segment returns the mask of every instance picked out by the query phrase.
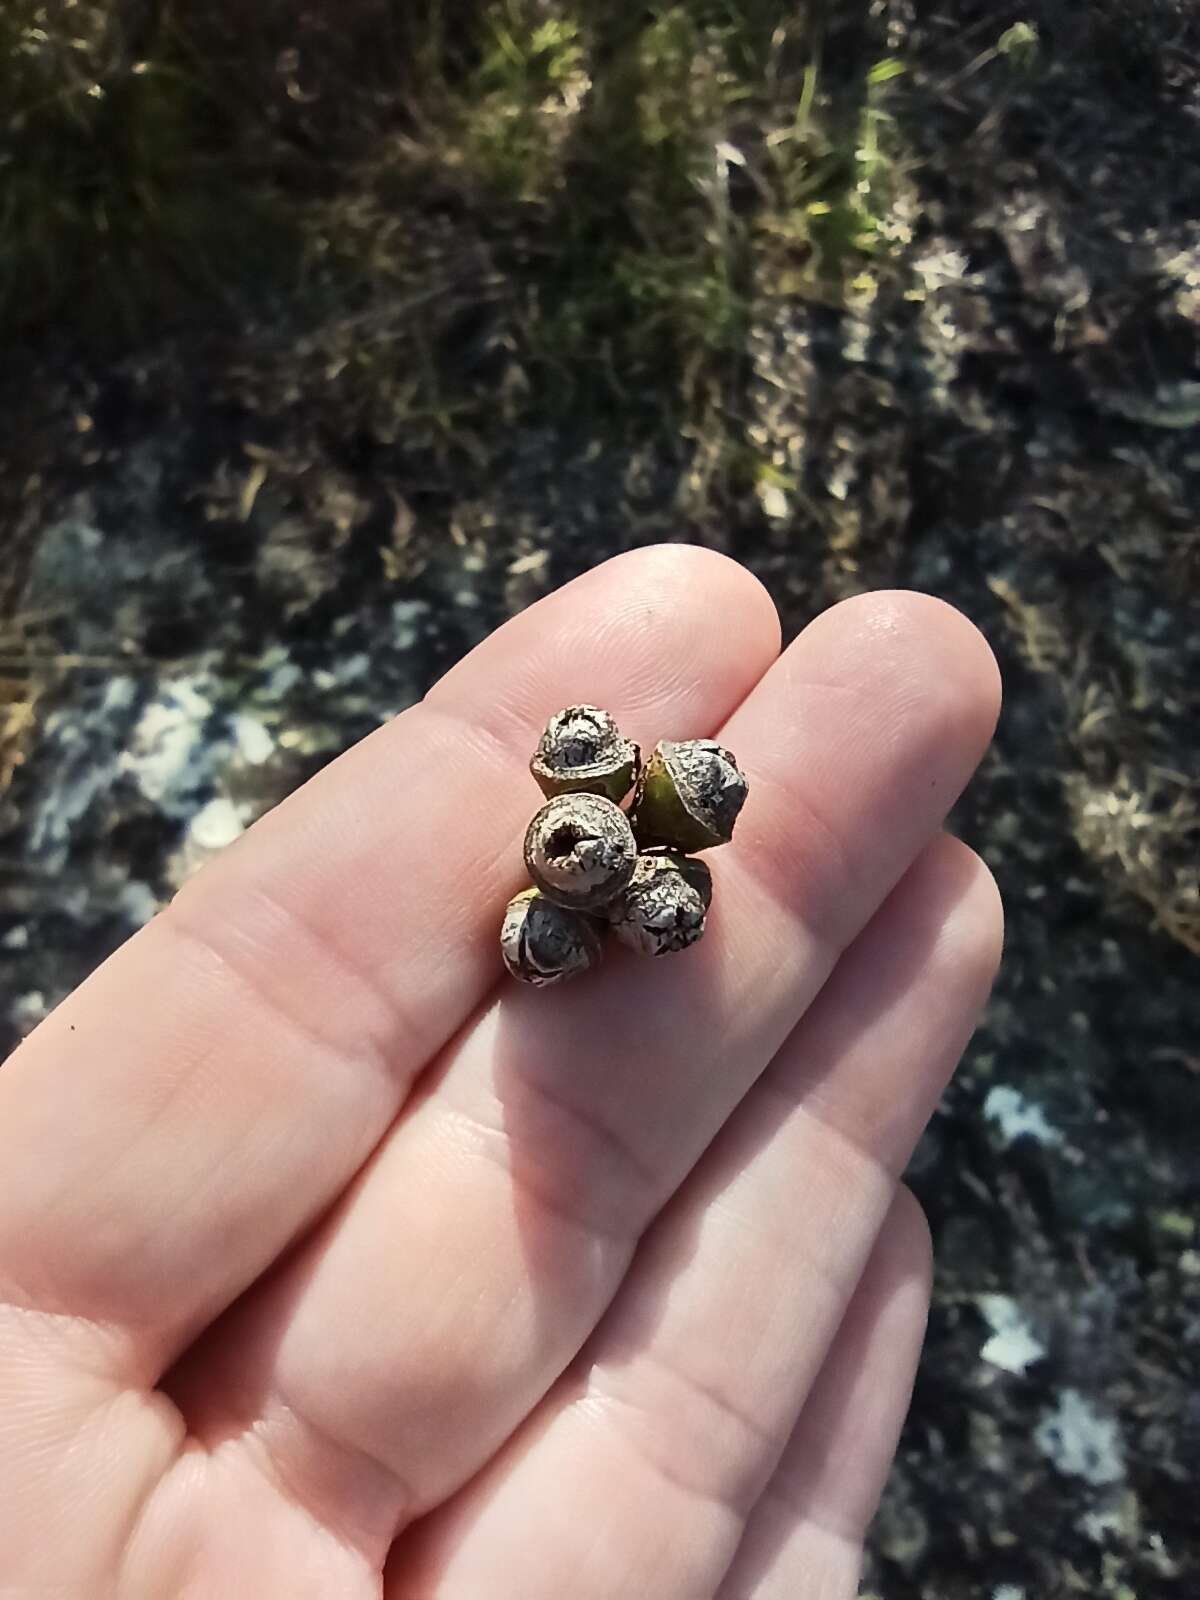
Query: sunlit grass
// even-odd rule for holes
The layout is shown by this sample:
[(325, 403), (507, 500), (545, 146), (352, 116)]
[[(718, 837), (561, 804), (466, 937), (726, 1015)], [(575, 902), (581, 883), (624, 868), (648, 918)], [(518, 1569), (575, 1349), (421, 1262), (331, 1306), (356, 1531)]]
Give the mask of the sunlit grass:
[[(269, 6), (241, 23), (227, 0), (192, 8), (14, 0), (1, 21), (0, 320), (11, 329), (46, 324), (148, 333), (180, 309), (229, 309), (281, 290), (327, 372), (365, 389), (355, 400), (370, 427), (402, 413), (454, 421), (485, 401), (488, 379), (504, 379), (508, 401), (531, 387), (594, 413), (638, 405), (644, 390), (670, 391), (684, 414), (739, 355), (753, 294), (761, 240), (775, 239), (770, 269), (794, 292), (836, 302), (882, 242), (893, 153), (885, 97), (900, 64), (884, 60), (871, 69), (849, 120), (823, 90), (817, 30), (781, 0), (682, 0), (633, 11), (607, 3), (476, 0), (447, 17), (440, 0), (416, 0), (396, 25), (375, 0), (342, 6), (337, 31), (306, 10)], [(406, 307), (430, 308), (406, 327)]]

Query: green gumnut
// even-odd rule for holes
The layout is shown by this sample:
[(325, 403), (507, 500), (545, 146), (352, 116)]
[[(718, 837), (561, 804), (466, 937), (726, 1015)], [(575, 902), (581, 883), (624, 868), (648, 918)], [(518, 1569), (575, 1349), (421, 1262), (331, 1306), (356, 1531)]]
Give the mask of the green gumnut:
[(660, 741), (644, 766), (633, 805), (634, 830), (640, 844), (666, 846), (686, 853), (710, 848), (729, 841), (749, 788), (731, 753), (711, 740), (681, 742)]

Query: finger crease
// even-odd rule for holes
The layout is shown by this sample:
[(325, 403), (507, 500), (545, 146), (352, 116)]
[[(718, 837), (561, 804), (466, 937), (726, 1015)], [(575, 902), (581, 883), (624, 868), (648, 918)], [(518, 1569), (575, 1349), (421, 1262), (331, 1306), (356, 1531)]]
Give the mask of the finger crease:
[[(787, 1432), (767, 1425), (718, 1386), (643, 1349), (635, 1361), (665, 1377), (680, 1392), (678, 1407), (647, 1406), (639, 1403), (600, 1368), (593, 1369), (582, 1405), (598, 1406), (611, 1417), (647, 1415), (653, 1425), (648, 1434), (656, 1439), (661, 1433), (658, 1423), (677, 1428), (671, 1419), (688, 1412), (698, 1416), (704, 1445), (684, 1450), (651, 1450), (641, 1439), (642, 1430), (617, 1424), (618, 1429), (646, 1464), (677, 1489), (745, 1521), (786, 1444)], [(697, 1472), (684, 1470), (683, 1461), (707, 1464), (711, 1481), (702, 1481)], [(637, 1383), (636, 1368), (627, 1375), (628, 1389)], [(721, 1438), (724, 1431), (736, 1435), (732, 1443)]]
[[(619, 1200), (608, 1208), (614, 1215), (601, 1215), (595, 1198), (598, 1192), (611, 1192), (612, 1185), (597, 1182), (586, 1161), (557, 1156), (552, 1145), (540, 1158), (515, 1149), (513, 1135), (507, 1128), (491, 1126), (473, 1113), (447, 1106), (443, 1112), (449, 1124), (460, 1129), (464, 1142), (503, 1171), (515, 1189), (547, 1217), (571, 1230), (619, 1248), (624, 1253), (631, 1252), (648, 1218), (631, 1220), (630, 1208)], [(616, 1193), (624, 1194), (619, 1184)]]
[(359, 1067), (365, 1062), (380, 1074), (389, 1073), (388, 1055), (368, 1030), (355, 1042), (333, 1035), (301, 1016), (266, 987), (252, 965), (241, 961), (206, 929), (176, 911), (177, 900), (162, 917), (162, 925), (180, 942), (191, 945), (215, 963), (226, 981), (244, 990), (270, 1021), (283, 1026), (302, 1041), (342, 1062)]
[[(412, 1519), (417, 1500), (413, 1487), (392, 1464), (365, 1446), (347, 1440), (276, 1395), (265, 1414), (241, 1436), (246, 1454), (262, 1475), (319, 1530), (334, 1538), (345, 1550), (370, 1563), (381, 1563), (398, 1531)], [(298, 1463), (310, 1450), (316, 1459), (330, 1463), (346, 1482), (361, 1482), (364, 1473), (371, 1482), (371, 1493), (325, 1494)], [(369, 1504), (386, 1506), (386, 1516), (376, 1519), (354, 1512)], [(288, 1431), (301, 1433), (305, 1441), (299, 1450), (285, 1438)], [(340, 1507), (340, 1515), (331, 1514), (330, 1503)], [(284, 1432), (284, 1439), (273, 1438), (276, 1431)]]
[[(24, 1292), (20, 1285), (9, 1279), (0, 1294), (0, 1321), (11, 1319), (18, 1330), (17, 1337), (44, 1343), (50, 1338), (71, 1346), (63, 1351), (63, 1360), (75, 1371), (113, 1383), (122, 1389), (141, 1389), (151, 1386), (157, 1377), (156, 1363), (140, 1351), (135, 1335), (142, 1331), (120, 1322), (64, 1309), (49, 1308)], [(96, 1351), (100, 1361), (84, 1358), (88, 1351)], [(72, 1334), (81, 1335), (76, 1351)], [(113, 1353), (105, 1359), (106, 1350)]]

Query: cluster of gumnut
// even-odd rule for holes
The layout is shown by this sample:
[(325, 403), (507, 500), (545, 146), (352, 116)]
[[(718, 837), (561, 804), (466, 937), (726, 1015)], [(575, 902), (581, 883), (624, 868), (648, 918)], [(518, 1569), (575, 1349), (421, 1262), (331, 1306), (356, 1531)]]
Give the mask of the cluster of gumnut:
[(609, 713), (586, 704), (556, 712), (545, 729), (531, 763), (531, 772), (548, 799), (529, 824), (523, 852), (532, 884), (507, 905), (501, 932), (502, 957), (510, 974), (537, 987), (556, 983), (587, 971), (601, 959), (606, 931), (637, 952), (657, 957), (686, 948), (702, 937), (713, 892), (710, 871), (693, 853), (728, 842), (747, 794), (747, 783), (730, 752), (711, 740), (661, 741), (643, 764), (638, 746), (622, 736)]

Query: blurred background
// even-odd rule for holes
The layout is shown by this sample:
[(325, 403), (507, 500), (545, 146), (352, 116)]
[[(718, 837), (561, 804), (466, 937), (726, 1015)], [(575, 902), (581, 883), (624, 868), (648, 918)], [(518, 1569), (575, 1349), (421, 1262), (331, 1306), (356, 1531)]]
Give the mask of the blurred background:
[(423, 690), (499, 621), (614, 551), (665, 538), (713, 545), (750, 565), (774, 594), (790, 636), (830, 601), (874, 585), (919, 585), (965, 608), (994, 643), (1009, 691), (997, 745), (955, 822), (995, 869), (1009, 908), (1008, 958), (988, 1017), (909, 1174), (934, 1226), (939, 1279), (912, 1416), (868, 1556), (867, 1594), (945, 1600), (1200, 1594), (1200, 997), (1200, 530), (1200, 10), (1183, 0), (339, 0), (4, 0), (0, 49), (0, 1055), (253, 817)]

